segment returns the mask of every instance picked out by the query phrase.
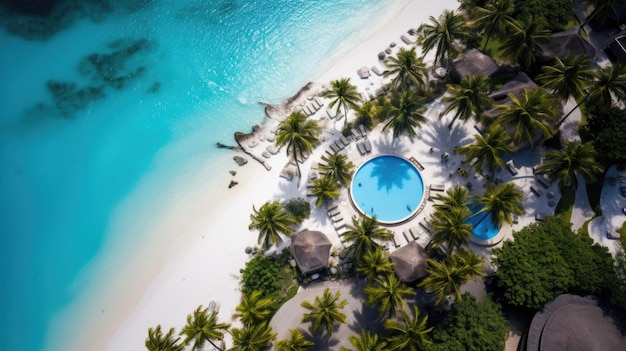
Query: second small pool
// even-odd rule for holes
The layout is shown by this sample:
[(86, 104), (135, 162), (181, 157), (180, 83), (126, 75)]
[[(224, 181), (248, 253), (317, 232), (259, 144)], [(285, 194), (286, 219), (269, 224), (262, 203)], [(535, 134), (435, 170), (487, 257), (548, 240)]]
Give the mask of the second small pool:
[(491, 212), (478, 212), (484, 207), (482, 206), (475, 205), (470, 207), (471, 213), (470, 217), (466, 222), (473, 225), (472, 235), (479, 240), (484, 241), (492, 239), (499, 233), (500, 229), (494, 222), (493, 217)]

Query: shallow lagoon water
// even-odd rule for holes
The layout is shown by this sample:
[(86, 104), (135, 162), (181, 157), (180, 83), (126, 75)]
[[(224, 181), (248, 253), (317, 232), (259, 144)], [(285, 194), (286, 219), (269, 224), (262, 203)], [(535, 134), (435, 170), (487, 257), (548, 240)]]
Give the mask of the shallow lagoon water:
[[(1, 350), (42, 350), (53, 317), (87, 291), (92, 280), (90, 263), (106, 243), (124, 246), (139, 242), (150, 233), (112, 231), (110, 221), (120, 204), (135, 196), (134, 191), (149, 177), (153, 190), (148, 198), (134, 199), (136, 216), (143, 219), (150, 211), (165, 208), (169, 199), (175, 196), (170, 190), (207, 162), (213, 164), (215, 177), (229, 170), (232, 153), (215, 148), (216, 142), (232, 143), (234, 131), (246, 131), (263, 120), (263, 110), (258, 101), (278, 102), (294, 93), (302, 86), (329, 67), (332, 56), (344, 41), (357, 35), (385, 5), (383, 0), (341, 1), (265, 1), (154, 1), (136, 10), (114, 11), (93, 20), (83, 18), (44, 40), (25, 40), (5, 32), (0, 32), (0, 82), (0, 103), (3, 107), (0, 117), (0, 216), (0, 269), (3, 286), (0, 304), (3, 312)], [(92, 62), (112, 61), (100, 73)]]

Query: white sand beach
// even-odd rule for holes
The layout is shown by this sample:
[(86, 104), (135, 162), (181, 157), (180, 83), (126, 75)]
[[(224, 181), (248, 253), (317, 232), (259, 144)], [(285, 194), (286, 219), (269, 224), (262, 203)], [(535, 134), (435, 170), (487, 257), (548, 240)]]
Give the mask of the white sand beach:
[[(164, 213), (157, 213), (149, 218), (136, 219), (137, 229), (152, 233), (150, 242), (141, 242), (126, 249), (127, 256), (119, 259), (125, 262), (124, 267), (116, 267), (116, 262), (108, 262), (109, 270), (101, 280), (101, 286), (93, 287), (94, 294), (74, 303), (60, 318), (77, 318), (74, 323), (76, 330), (59, 330), (50, 332), (63, 337), (49, 339), (47, 349), (84, 350), (142, 350), (148, 328), (160, 324), (165, 328), (175, 327), (178, 331), (185, 324), (186, 316), (200, 304), (207, 305), (213, 300), (221, 306), (220, 319), (229, 322), (240, 299), (237, 275), (249, 257), (244, 252), (244, 247), (256, 244), (256, 234), (248, 231), (249, 217), (253, 205), (258, 206), (267, 201), (304, 195), (304, 186), (296, 190), (294, 182), (288, 182), (278, 176), (287, 159), (284, 151), (268, 160), (273, 170), (268, 171), (249, 157), (247, 166), (239, 167), (234, 163), (223, 165), (223, 181), (209, 184), (203, 178), (203, 172), (199, 172), (190, 184), (181, 185), (182, 191)], [(399, 46), (404, 45), (400, 37), (427, 20), (430, 15), (437, 17), (445, 9), (455, 9), (459, 2), (452, 0), (434, 1), (404, 0), (390, 5), (387, 12), (380, 14), (380, 21), (358, 35), (357, 40), (338, 49), (332, 67), (320, 67), (320, 72), (313, 72), (312, 80), (321, 84), (343, 77), (348, 77), (362, 90), (372, 83), (380, 85), (380, 78), (373, 73), (369, 80), (360, 80), (355, 71), (362, 65), (381, 65), (376, 55), (395, 41)], [(122, 205), (115, 222), (127, 223)], [(231, 189), (226, 188), (231, 179), (240, 183)], [(235, 170), (238, 174), (232, 178), (228, 170)], [(117, 230), (113, 224), (110, 231)]]
[[(161, 324), (164, 329), (174, 327), (178, 330), (184, 326), (186, 318), (198, 305), (207, 305), (213, 301), (220, 305), (220, 320), (229, 322), (239, 301), (238, 276), (248, 257), (243, 248), (256, 244), (257, 233), (248, 231), (249, 217), (253, 205), (258, 207), (267, 201), (306, 196), (305, 181), (312, 163), (320, 157), (343, 123), (331, 121), (323, 115), (326, 109), (324, 105), (313, 117), (325, 123), (324, 141), (302, 166), (303, 180), (299, 189), (296, 179), (289, 181), (280, 177), (281, 168), (288, 162), (284, 150), (265, 161), (272, 168), (268, 172), (260, 163), (247, 156), (248, 164), (239, 168), (234, 162), (222, 165), (206, 165), (206, 173), (218, 166), (224, 175), (220, 181), (209, 183), (201, 171), (185, 184), (167, 190), (180, 192), (163, 213), (151, 213), (149, 218), (136, 219), (137, 229), (152, 233), (149, 242), (137, 243), (125, 249), (124, 268), (112, 261), (94, 295), (77, 302), (61, 318), (77, 315), (76, 331), (59, 330), (59, 335), (70, 335), (74, 337), (50, 340), (48, 349), (78, 350), (143, 350), (148, 328)], [(361, 33), (356, 41), (339, 48), (330, 67), (324, 67), (312, 76), (317, 88), (331, 80), (348, 76), (364, 95), (380, 86), (383, 78), (373, 73), (368, 79), (360, 79), (356, 70), (362, 66), (383, 68), (376, 55), (396, 42), (392, 55), (401, 47), (408, 47), (400, 35), (416, 40), (406, 32), (427, 21), (429, 16), (438, 16), (446, 9), (454, 9), (459, 5), (456, 0), (425, 1), (405, 0), (390, 5), (388, 13), (380, 13), (380, 21)], [(369, 134), (374, 153), (381, 152), (415, 156), (426, 168), (423, 174), (427, 184), (442, 184), (446, 187), (471, 182), (478, 189), (482, 180), (472, 176), (466, 179), (452, 173), (460, 164), (460, 157), (453, 154), (453, 147), (471, 142), (474, 130), (472, 125), (457, 125), (451, 130), (447, 129), (448, 119), (438, 117), (443, 107), (435, 102), (427, 113), (430, 120), (415, 141), (404, 138), (393, 144), (380, 132), (380, 126)], [(547, 196), (537, 197), (529, 190), (533, 183), (532, 166), (539, 161), (536, 154), (522, 153), (514, 159), (520, 173), (514, 176), (505, 169), (497, 175), (504, 181), (514, 181), (526, 193), (525, 206), (533, 211), (520, 218), (514, 230), (535, 220), (535, 213), (551, 214), (554, 209), (551, 203), (559, 200)], [(339, 238), (322, 210), (313, 208), (311, 217), (302, 227), (326, 232), (335, 245), (340, 245)], [(266, 119), (261, 137), (250, 150), (259, 155), (271, 142), (266, 139), (277, 122)], [(418, 220), (428, 215), (431, 206), (427, 206), (413, 222), (391, 228), (402, 241), (402, 231), (416, 226)], [(353, 143), (345, 150), (356, 165), (365, 159)], [(354, 212), (344, 195), (340, 200), (344, 217), (349, 219)], [(115, 223), (127, 223), (123, 205), (110, 230), (116, 231)], [(440, 157), (442, 152), (448, 152), (452, 155), (448, 164), (442, 165)], [(559, 193), (554, 183), (545, 193)], [(231, 179), (239, 183), (231, 189), (226, 188)], [(228, 170), (235, 170), (238, 174), (231, 176)]]

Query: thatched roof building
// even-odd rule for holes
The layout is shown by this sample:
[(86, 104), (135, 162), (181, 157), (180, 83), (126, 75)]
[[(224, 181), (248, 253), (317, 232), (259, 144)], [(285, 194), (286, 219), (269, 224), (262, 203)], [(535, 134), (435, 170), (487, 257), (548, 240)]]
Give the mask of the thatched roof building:
[(576, 56), (584, 55), (588, 56), (592, 61), (595, 57), (596, 51), (595, 47), (580, 35), (579, 27), (576, 26), (569, 30), (555, 33), (550, 36), (550, 43), (542, 44), (540, 46), (543, 51), (543, 56), (547, 59), (558, 58), (562, 60), (569, 54)]
[(296, 234), (292, 241), (291, 248), (292, 254), (300, 271), (303, 276), (311, 275), (315, 273), (323, 271), (328, 268), (329, 264), (330, 251), (332, 244), (326, 235), (318, 231), (303, 231), (297, 234)]
[(527, 336), (527, 351), (567, 350), (572, 351), (605, 350), (626, 350), (626, 317), (604, 306), (595, 298), (564, 294), (547, 303), (533, 318)]
[(512, 79), (504, 84), (503, 84), (501, 88), (491, 93), (489, 96), (492, 99), (497, 103), (499, 102), (496, 100), (502, 100), (506, 98), (511, 93), (519, 96), (524, 89), (533, 90), (538, 89), (539, 86), (529, 77), (523, 72), (521, 72)]
[(471, 74), (476, 75), (481, 75), (487, 77), (489, 77), (498, 70), (498, 65), (491, 57), (474, 48), (473, 48), (466, 51), (454, 61), (454, 71), (455, 78), (459, 79), (459, 80), (466, 76)]
[(411, 241), (406, 245), (394, 251), (390, 257), (394, 267), (394, 271), (400, 280), (406, 283), (410, 283), (423, 277), (426, 275), (428, 254), (416, 241)]

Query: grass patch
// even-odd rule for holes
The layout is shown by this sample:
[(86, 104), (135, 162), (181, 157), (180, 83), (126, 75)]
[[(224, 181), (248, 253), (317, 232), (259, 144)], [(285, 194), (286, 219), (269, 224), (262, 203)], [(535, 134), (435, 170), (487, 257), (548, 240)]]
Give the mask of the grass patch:
[(562, 195), (555, 209), (555, 214), (563, 218), (568, 222), (570, 221), (574, 205), (575, 197), (576, 193), (572, 187), (566, 187), (561, 190)]

